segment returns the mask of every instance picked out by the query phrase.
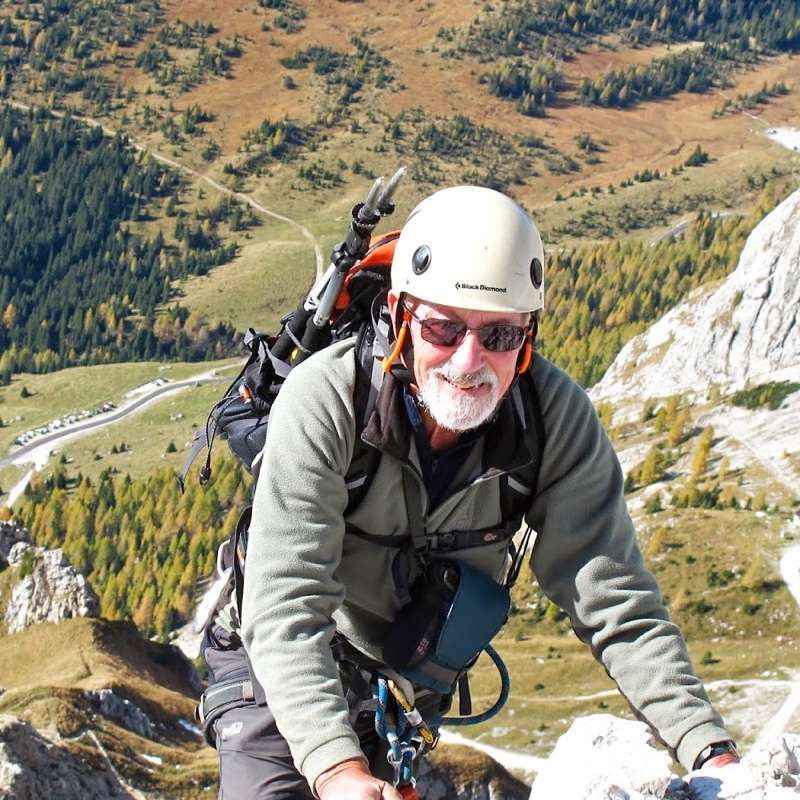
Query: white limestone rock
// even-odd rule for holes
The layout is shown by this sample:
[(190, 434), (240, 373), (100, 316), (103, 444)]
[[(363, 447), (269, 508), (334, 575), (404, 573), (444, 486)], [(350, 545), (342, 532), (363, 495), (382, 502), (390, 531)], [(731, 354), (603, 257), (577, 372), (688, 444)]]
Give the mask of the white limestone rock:
[(559, 798), (574, 800), (651, 800), (677, 796), (669, 794), (670, 789), (679, 779), (672, 771), (670, 757), (662, 750), (658, 750), (653, 735), (644, 723), (624, 720), (605, 714), (577, 718), (566, 733), (558, 741), (552, 753), (533, 783), (530, 800), (553, 800)]
[(58, 800), (106, 800), (132, 797), (122, 785), (110, 769), (99, 771), (96, 766), (72, 755), (66, 745), (51, 742), (27, 722), (11, 718), (0, 718), (0, 797), (12, 800), (29, 800), (47, 798)]
[(719, 768), (705, 768), (691, 772), (682, 779), (672, 772), (670, 758), (657, 744), (646, 725), (640, 722), (620, 719), (609, 715), (594, 715), (577, 719), (560, 739), (532, 786), (530, 800), (787, 800), (800, 796), (800, 735), (785, 734), (756, 742), (740, 763)]
[(8, 559), (10, 565), (18, 571), (24, 564), (26, 573), (13, 589), (4, 616), (8, 633), (20, 632), (31, 625), (41, 622), (56, 622), (79, 616), (98, 618), (100, 614), (100, 604), (96, 594), (84, 576), (71, 565), (61, 549), (49, 550), (42, 548), (35, 548), (24, 542), (19, 542), (11, 547)]
[(785, 200), (758, 225), (747, 240), (736, 269), (719, 287), (702, 286), (644, 333), (628, 342), (600, 382), (589, 392), (594, 402), (636, 400), (705, 391), (715, 384), (735, 389), (762, 379), (800, 380), (800, 326), (798, 316), (800, 305), (800, 193), (799, 189)]

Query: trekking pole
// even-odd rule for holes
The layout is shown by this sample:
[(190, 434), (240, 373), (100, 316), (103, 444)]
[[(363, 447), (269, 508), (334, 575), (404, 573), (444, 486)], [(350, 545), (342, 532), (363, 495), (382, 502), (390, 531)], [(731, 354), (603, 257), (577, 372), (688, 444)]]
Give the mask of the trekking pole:
[(350, 268), (365, 255), (368, 249), (371, 234), (382, 217), (389, 216), (395, 209), (393, 197), (405, 172), (405, 167), (400, 167), (385, 186), (383, 176), (376, 179), (364, 202), (353, 207), (346, 239), (335, 246), (331, 255), (331, 264), (323, 277), (311, 290), (304, 301), (286, 321), (283, 329), (272, 348), (272, 352), (275, 357), (286, 360), (290, 358), (292, 365), (299, 363), (326, 344), (327, 328)]

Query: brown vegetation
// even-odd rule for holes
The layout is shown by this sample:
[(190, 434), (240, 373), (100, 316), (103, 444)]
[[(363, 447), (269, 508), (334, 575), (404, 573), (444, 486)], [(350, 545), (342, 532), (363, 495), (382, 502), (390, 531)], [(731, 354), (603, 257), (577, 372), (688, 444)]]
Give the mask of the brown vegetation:
[[(393, 116), (411, 108), (420, 108), (433, 117), (459, 114), (506, 135), (531, 134), (568, 151), (582, 132), (607, 143), (598, 164), (582, 164), (580, 172), (567, 176), (544, 173), (515, 191), (521, 201), (535, 208), (549, 203), (557, 192), (583, 187), (605, 186), (630, 178), (636, 169), (650, 168), (668, 172), (682, 155), (700, 145), (720, 163), (715, 172), (735, 174), (787, 160), (780, 147), (762, 135), (769, 126), (800, 126), (800, 107), (796, 91), (800, 84), (800, 61), (784, 55), (764, 62), (757, 70), (739, 75), (730, 95), (757, 91), (762, 85), (784, 82), (791, 92), (770, 102), (765, 119), (743, 114), (712, 118), (725, 99), (717, 93), (680, 95), (670, 100), (647, 103), (628, 111), (571, 105), (550, 110), (543, 120), (520, 116), (511, 103), (490, 95), (476, 80), (487, 68), (475, 59), (445, 57), (436, 33), (443, 28), (463, 28), (480, 12), (474, 3), (405, 2), (388, 5), (378, 0), (354, 3), (325, 0), (296, 3), (307, 12), (301, 32), (290, 34), (274, 29), (263, 31), (273, 12), (253, 7), (197, 1), (166, 3), (167, 20), (214, 22), (217, 32), (213, 38), (239, 37), (245, 42), (243, 55), (233, 62), (234, 80), (219, 79), (199, 86), (174, 102), (174, 117), (195, 103), (214, 112), (216, 119), (205, 127), (221, 145), (224, 159), (233, 157), (247, 131), (256, 128), (264, 118), (279, 119), (286, 117), (305, 123), (318, 119), (325, 101), (311, 71), (294, 70), (297, 89), (287, 90), (281, 84), (287, 71), (278, 60), (314, 43), (350, 53), (352, 35), (362, 36), (391, 61), (398, 78), (378, 99), (366, 94), (361, 109), (352, 113), (359, 118), (371, 104)], [(609, 69), (648, 61), (667, 53), (666, 47), (624, 51), (606, 43), (603, 47), (592, 46), (573, 61), (562, 64), (567, 82), (575, 86), (582, 76), (601, 74)], [(121, 77), (143, 92), (149, 80), (136, 70)], [(343, 137), (344, 121), (331, 130), (331, 138)]]

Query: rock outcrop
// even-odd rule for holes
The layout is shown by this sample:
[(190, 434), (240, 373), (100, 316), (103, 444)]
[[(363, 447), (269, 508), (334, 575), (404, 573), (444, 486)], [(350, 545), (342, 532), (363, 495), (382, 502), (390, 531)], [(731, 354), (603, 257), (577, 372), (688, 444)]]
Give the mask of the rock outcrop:
[(757, 226), (746, 242), (736, 269), (716, 290), (701, 287), (644, 333), (628, 342), (604, 376), (590, 393), (595, 402), (663, 397), (686, 392), (703, 392), (715, 384), (735, 388), (783, 375), (790, 380), (800, 380), (800, 191), (795, 191)]
[(118, 722), (128, 729), (147, 739), (153, 739), (153, 725), (148, 716), (137, 706), (130, 701), (119, 697), (110, 689), (103, 689), (98, 691), (86, 692), (87, 697), (95, 703), (102, 714), (107, 717)]
[(29, 531), (14, 522), (8, 521), (0, 521), (0, 569), (5, 568), (8, 563), (8, 558), (12, 548), (16, 544), (21, 542), (26, 543), (30, 543), (30, 536)]
[(33, 624), (46, 621), (55, 622), (78, 616), (97, 618), (100, 613), (100, 604), (96, 594), (84, 576), (72, 567), (61, 549), (50, 550), (34, 547), (24, 541), (18, 541), (10, 549), (7, 559), (12, 568), (16, 569), (21, 578), (12, 590), (11, 597), (5, 610), (4, 619), (9, 633), (19, 632)]
[(88, 749), (85, 758), (76, 759), (67, 748), (47, 739), (28, 723), (18, 720), (0, 718), (0, 800), (40, 800), (45, 797), (61, 800), (107, 800), (134, 797), (120, 783), (98, 750), (92, 747)]
[(526, 800), (529, 794), (528, 787), (487, 755), (464, 745), (447, 745), (430, 752), (420, 766), (420, 776), (417, 788), (420, 800)]
[(682, 777), (672, 772), (670, 757), (661, 749), (657, 749), (656, 741), (645, 724), (601, 714), (577, 719), (566, 734), (562, 736), (532, 786), (530, 800), (553, 800), (558, 797), (573, 800), (734, 800), (777, 800), (797, 798), (800, 793), (800, 735), (787, 734), (768, 740), (759, 740), (743, 758), (741, 764), (718, 768), (701, 769)]

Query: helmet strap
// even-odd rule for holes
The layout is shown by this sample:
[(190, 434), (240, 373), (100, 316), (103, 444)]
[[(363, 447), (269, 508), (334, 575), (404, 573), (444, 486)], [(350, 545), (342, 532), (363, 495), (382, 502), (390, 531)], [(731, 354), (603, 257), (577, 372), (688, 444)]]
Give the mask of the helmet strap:
[(384, 358), (382, 362), (382, 367), (384, 372), (388, 372), (402, 351), (406, 340), (411, 319), (410, 313), (404, 310), (401, 324), (393, 347), (389, 355)]
[(522, 374), (529, 369), (533, 357), (534, 349), (534, 344), (538, 331), (538, 316), (534, 314), (534, 318), (521, 351), (518, 363), (517, 374)]

